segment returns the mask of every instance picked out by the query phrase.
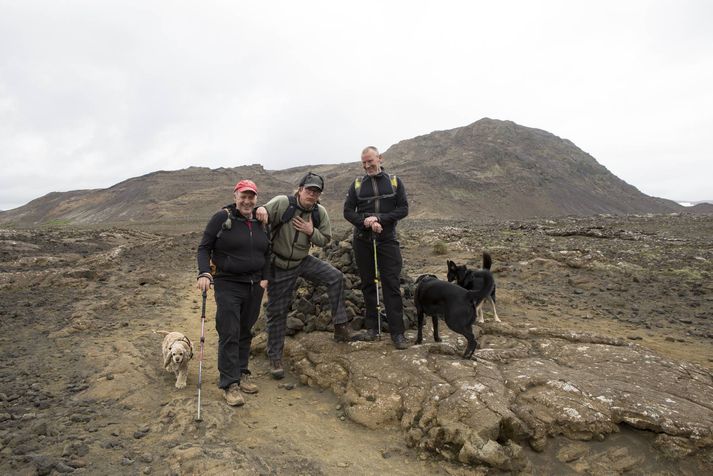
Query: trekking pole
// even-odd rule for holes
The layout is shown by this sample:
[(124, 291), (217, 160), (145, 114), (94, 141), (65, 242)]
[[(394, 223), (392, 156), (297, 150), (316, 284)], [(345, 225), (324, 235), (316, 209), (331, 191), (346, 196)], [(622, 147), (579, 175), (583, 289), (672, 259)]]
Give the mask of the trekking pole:
[(197, 390), (198, 390), (197, 401), (197, 414), (196, 421), (202, 421), (201, 416), (201, 395), (202, 373), (203, 352), (205, 339), (204, 336), (204, 325), (206, 316), (205, 313), (206, 306), (207, 292), (203, 290), (202, 295), (201, 327), (200, 343), (199, 364), (199, 370)]
[(378, 325), (377, 330), (377, 334), (379, 341), (381, 338), (381, 308), (379, 291), (380, 285), (380, 276), (378, 267), (377, 254), (376, 240), (374, 236), (372, 238), (373, 246), (375, 273), (376, 296), (377, 300), (377, 319)]

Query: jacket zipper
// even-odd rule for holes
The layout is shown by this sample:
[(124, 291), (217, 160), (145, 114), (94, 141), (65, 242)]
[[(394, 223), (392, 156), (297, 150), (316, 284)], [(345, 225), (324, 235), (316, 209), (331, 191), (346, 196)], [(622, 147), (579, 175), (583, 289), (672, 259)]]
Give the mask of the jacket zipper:
[[(376, 180), (376, 176), (372, 176), (371, 178), (372, 182), (373, 193), (375, 197), (381, 196), (380, 195), (380, 191), (378, 187), (378, 184)], [(379, 214), (380, 210), (380, 200), (379, 198), (375, 198), (375, 213)]]
[[(251, 268), (253, 267), (254, 263), (254, 246), (253, 235), (252, 224), (249, 220), (245, 222), (249, 229), (250, 249), (250, 262)], [(253, 282), (252, 275), (250, 279), (251, 287), (253, 286)]]

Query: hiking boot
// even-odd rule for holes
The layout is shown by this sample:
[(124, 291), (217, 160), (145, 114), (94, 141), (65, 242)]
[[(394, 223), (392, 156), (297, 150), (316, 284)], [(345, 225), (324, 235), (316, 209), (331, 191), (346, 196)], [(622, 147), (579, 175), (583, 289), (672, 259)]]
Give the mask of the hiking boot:
[(240, 384), (236, 383), (232, 383), (228, 388), (224, 390), (224, 396), (226, 401), (228, 405), (233, 406), (241, 406), (245, 404), (244, 399), (240, 391)]
[(408, 341), (404, 336), (403, 334), (397, 334), (392, 338), (394, 346), (397, 350), (403, 350), (407, 349), (410, 345)]
[(240, 382), (239, 386), (241, 391), (248, 394), (253, 394), (258, 393), (259, 390), (257, 385), (254, 382), (254, 380), (251, 374), (246, 372), (247, 373), (242, 373)]
[(378, 330), (376, 328), (370, 329), (372, 328), (368, 329), (359, 336), (359, 340), (370, 342), (368, 341), (376, 341), (379, 336)]
[(334, 329), (334, 340), (338, 342), (349, 342), (354, 340), (354, 334), (353, 336), (349, 329), (349, 324), (345, 322), (341, 324), (335, 324)]
[(271, 368), (270, 373), (273, 378), (277, 380), (284, 378), (284, 371), (281, 359), (270, 360)]

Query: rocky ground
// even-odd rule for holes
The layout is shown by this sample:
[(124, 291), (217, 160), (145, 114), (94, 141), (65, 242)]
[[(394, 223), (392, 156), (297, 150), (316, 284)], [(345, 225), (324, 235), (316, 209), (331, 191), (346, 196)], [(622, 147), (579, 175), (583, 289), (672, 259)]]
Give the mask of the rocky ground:
[[(241, 408), (228, 408), (216, 386), (216, 337), (212, 318), (214, 303), (209, 298), (202, 392), (202, 422), (195, 422), (198, 360), (192, 360), (186, 389), (174, 389), (174, 377), (161, 368), (160, 337), (153, 330), (180, 330), (197, 343), (200, 331), (200, 297), (195, 288), (194, 255), (202, 223), (190, 231), (151, 227), (136, 228), (0, 230), (0, 367), (0, 474), (88, 473), (93, 474), (551, 474), (700, 474), (713, 472), (713, 283), (713, 216), (673, 215), (587, 218), (481, 224), (406, 220), (400, 234), (405, 258), (404, 289), (408, 297), (411, 279), (425, 272), (445, 277), (446, 258), (478, 268), (484, 248), (493, 255), (501, 325), (492, 323), (486, 307), (486, 324), (478, 327), (480, 347), (471, 361), (462, 360), (463, 339), (445, 330), (442, 344), (433, 344), (427, 324), (425, 344), (397, 353), (385, 339), (375, 343), (335, 344), (321, 310), (319, 289), (302, 288), (292, 318), (295, 335), (287, 340), (288, 377), (281, 382), (270, 380), (264, 355), (264, 334), (256, 336), (253, 368), (260, 391)], [(349, 284), (356, 285), (347, 242), (335, 243), (324, 254), (346, 271)], [(351, 312), (358, 316), (359, 292), (349, 294)]]

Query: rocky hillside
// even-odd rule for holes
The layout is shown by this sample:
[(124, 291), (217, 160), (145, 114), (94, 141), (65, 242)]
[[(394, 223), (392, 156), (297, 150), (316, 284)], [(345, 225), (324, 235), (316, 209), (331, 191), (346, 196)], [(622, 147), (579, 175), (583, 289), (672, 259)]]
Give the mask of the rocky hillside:
[[(570, 141), (541, 130), (521, 126), (509, 121), (482, 119), (469, 126), (446, 131), (440, 131), (401, 142), (390, 148), (387, 154), (394, 168), (404, 176), (413, 177), (410, 188), (424, 189), (435, 193), (414, 197), (415, 206), (435, 206), (440, 214), (447, 214), (449, 210), (476, 216), (484, 216), (496, 218), (565, 215), (590, 215), (600, 213), (624, 214), (629, 213), (681, 211), (680, 205), (672, 201), (649, 197), (617, 177)], [(444, 199), (433, 203), (432, 198), (437, 197), (442, 194)]]
[[(683, 207), (673, 201), (650, 197), (615, 176), (593, 158), (570, 142), (545, 131), (524, 127), (509, 121), (482, 119), (468, 126), (430, 134), (399, 142), (384, 153), (386, 169), (402, 177), (409, 193), (412, 217), (429, 218), (470, 218), (487, 220), (544, 216), (641, 213), (683, 211)], [(325, 176), (327, 185), (322, 201), (335, 217), (340, 217), (343, 198), (349, 185), (363, 171), (357, 161), (346, 164), (305, 166), (271, 172), (260, 165), (213, 169), (195, 167), (173, 172), (162, 171), (127, 180), (107, 189), (48, 194), (17, 209), (0, 213), (0, 222), (28, 226), (49, 222), (77, 224), (189, 220), (203, 220), (218, 207), (231, 201), (232, 185), (241, 178), (250, 177), (261, 187), (261, 202), (277, 194), (290, 192), (304, 171), (312, 170)], [(352, 151), (355, 158), (359, 151)]]

